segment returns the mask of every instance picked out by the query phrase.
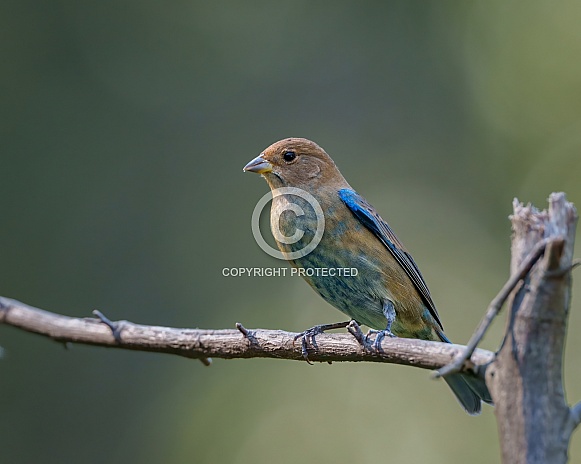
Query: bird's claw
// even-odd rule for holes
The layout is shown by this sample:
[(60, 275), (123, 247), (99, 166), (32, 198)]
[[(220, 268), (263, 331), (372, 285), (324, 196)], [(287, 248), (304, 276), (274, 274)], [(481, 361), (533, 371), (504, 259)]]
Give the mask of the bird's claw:
[(318, 348), (316, 343), (315, 336), (324, 333), (323, 326), (315, 326), (300, 333), (293, 338), (293, 344), (301, 337), (301, 352), (303, 357), (308, 364), (313, 364), (308, 357), (308, 340), (310, 339), (312, 345), (315, 350), (319, 349)]
[[(388, 337), (392, 338), (396, 338), (396, 335), (393, 334), (390, 329), (378, 330), (370, 329), (365, 336), (365, 340), (366, 348), (378, 354), (381, 352), (381, 345), (383, 338)], [(375, 340), (372, 345), (370, 339), (370, 335), (372, 335), (375, 334), (376, 336)], [(373, 350), (371, 350), (370, 346), (373, 346)]]
[(308, 362), (306, 363), (312, 364), (308, 358), (308, 339), (310, 338), (311, 343), (316, 352), (318, 348), (316, 343), (315, 336), (323, 333), (328, 330), (343, 328), (347, 327), (351, 321), (347, 321), (345, 322), (341, 322), (328, 324), (318, 325), (304, 331), (300, 333), (293, 338), (293, 345), (297, 339), (301, 338), (301, 350), (303, 358)]
[(353, 319), (347, 327), (348, 330), (362, 347), (366, 351), (372, 352), (371, 345), (369, 339), (369, 335), (371, 331), (366, 335), (364, 335), (359, 324)]

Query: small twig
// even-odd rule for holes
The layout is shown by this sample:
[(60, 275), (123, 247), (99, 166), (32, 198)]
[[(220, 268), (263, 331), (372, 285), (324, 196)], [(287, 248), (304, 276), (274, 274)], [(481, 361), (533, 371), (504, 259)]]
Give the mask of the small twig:
[(570, 414), (571, 420), (571, 431), (573, 430), (581, 424), (581, 402), (579, 402), (571, 408)]
[(351, 320), (349, 324), (347, 325), (347, 329), (360, 344), (361, 346), (365, 346), (365, 336), (362, 331), (359, 325), (355, 320)]
[(201, 357), (197, 359), (203, 364), (203, 365), (208, 367), (211, 366), (212, 362), (212, 358)]
[(92, 313), (94, 315), (104, 324), (108, 326), (114, 336), (115, 340), (118, 344), (122, 344), (121, 335), (121, 322), (113, 322), (104, 315), (101, 311), (97, 310), (93, 310)]
[(241, 323), (238, 322), (234, 325), (250, 343), (250, 344), (258, 346), (260, 344), (255, 336), (254, 331), (246, 329)]
[(237, 322), (235, 325), (238, 330), (244, 335), (244, 337), (248, 338), (251, 334), (242, 324)]
[(516, 273), (511, 276), (497, 295), (491, 302), (484, 317), (481, 321), (468, 343), (464, 351), (450, 363), (434, 373), (436, 378), (459, 372), (466, 368), (466, 363), (471, 357), (474, 351), (493, 321), (500, 311), (504, 303), (518, 283), (525, 278), (525, 277), (545, 251), (547, 244), (553, 241), (563, 239), (546, 239), (539, 242), (523, 262)]

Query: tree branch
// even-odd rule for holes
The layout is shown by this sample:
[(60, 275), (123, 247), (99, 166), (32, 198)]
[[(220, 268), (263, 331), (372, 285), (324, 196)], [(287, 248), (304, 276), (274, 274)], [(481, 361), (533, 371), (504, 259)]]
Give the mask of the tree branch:
[[(301, 343), (294, 343), (294, 337), (298, 334), (279, 330), (249, 329), (214, 330), (188, 329), (140, 325), (126, 321), (110, 322), (116, 330), (99, 319), (69, 317), (39, 309), (5, 297), (0, 297), (0, 323), (49, 337), (59, 342), (68, 342), (152, 352), (166, 353), (201, 360), (211, 357), (231, 359), (236, 358), (273, 358), (295, 360), (304, 360), (301, 350)], [(464, 346), (412, 339), (386, 338), (382, 342), (380, 354), (364, 350), (351, 334), (321, 334), (316, 337), (315, 346), (309, 346), (309, 360), (323, 362), (381, 362), (408, 365), (426, 369), (437, 369), (447, 364), (464, 350)], [(490, 363), (494, 356), (490, 351), (477, 349), (471, 358), (477, 365)]]
[(532, 251), (538, 249), (539, 244), (548, 239), (543, 258), (537, 261), (525, 278), (522, 285), (516, 287), (509, 299), (505, 337), (494, 361), (486, 370), (486, 381), (495, 404), (501, 447), (502, 463), (513, 464), (563, 464), (567, 462), (568, 447), (575, 418), (575, 409), (571, 410), (566, 400), (563, 385), (563, 351), (570, 305), (574, 241), (578, 215), (573, 205), (567, 201), (564, 193), (552, 193), (549, 198), (549, 209), (542, 212), (530, 205), (525, 206), (516, 200), (513, 204), (514, 212), (512, 216), (511, 274), (516, 275)]

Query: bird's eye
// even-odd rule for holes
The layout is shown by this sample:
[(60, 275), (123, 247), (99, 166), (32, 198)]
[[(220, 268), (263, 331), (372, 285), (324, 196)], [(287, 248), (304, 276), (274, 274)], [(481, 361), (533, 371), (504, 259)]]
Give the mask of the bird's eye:
[(289, 162), (293, 161), (296, 157), (296, 153), (293, 151), (288, 151), (284, 153), (283, 156), (284, 161)]

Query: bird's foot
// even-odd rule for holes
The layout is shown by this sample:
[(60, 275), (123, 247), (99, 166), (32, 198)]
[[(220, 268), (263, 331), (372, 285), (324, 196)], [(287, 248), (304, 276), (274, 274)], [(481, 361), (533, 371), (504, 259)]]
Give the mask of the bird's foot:
[(309, 338), (311, 344), (315, 350), (319, 350), (318, 349), (315, 338), (316, 336), (321, 334), (328, 330), (347, 327), (351, 321), (337, 323), (317, 325), (306, 330), (300, 333), (293, 338), (293, 343), (300, 338), (301, 340), (301, 349), (302, 355), (308, 364), (312, 364), (308, 357), (308, 348)]
[[(396, 338), (396, 335), (393, 334), (389, 328), (382, 330), (378, 330), (370, 329), (365, 336), (365, 341), (367, 346), (369, 347), (373, 346), (373, 350), (378, 355), (381, 351), (381, 343), (383, 339), (387, 336), (391, 338)], [(376, 335), (375, 341), (371, 345), (370, 336), (374, 334)]]

